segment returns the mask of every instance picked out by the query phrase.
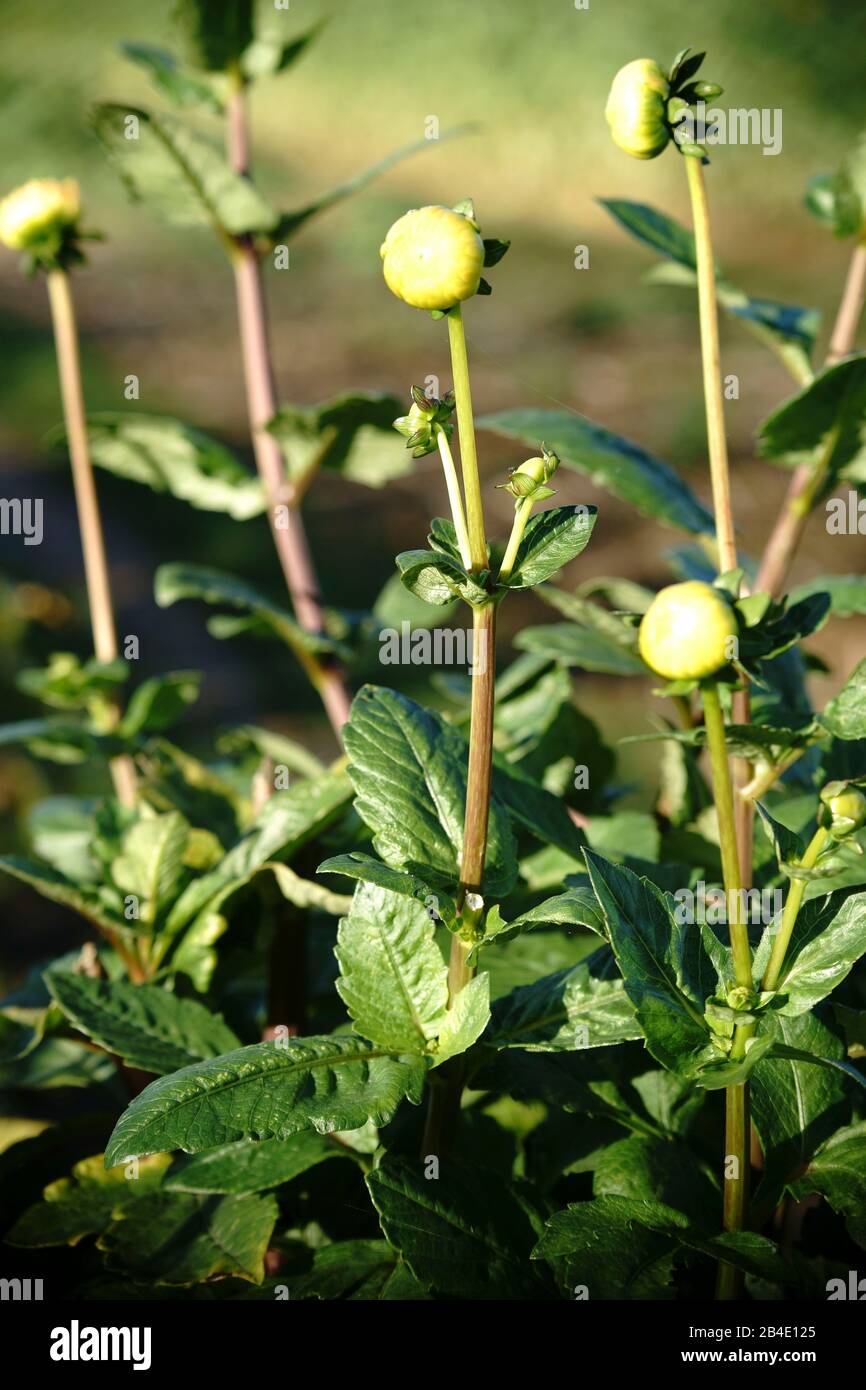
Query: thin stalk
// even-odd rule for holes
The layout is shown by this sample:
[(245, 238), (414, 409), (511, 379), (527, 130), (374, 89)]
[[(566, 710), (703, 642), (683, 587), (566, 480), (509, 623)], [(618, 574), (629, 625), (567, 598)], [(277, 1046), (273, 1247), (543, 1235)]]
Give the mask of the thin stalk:
[[(47, 279), (65, 423), (81, 540), (94, 651), (98, 661), (107, 663), (118, 659), (118, 648), (110, 583), (99, 504), (89, 450), (75, 309), (68, 275), (62, 268), (48, 272)], [(126, 754), (110, 759), (110, 772), (118, 800), (125, 806), (134, 806), (136, 797), (136, 776), (132, 759)], [(113, 705), (109, 716), (112, 727), (119, 721), (119, 709)]]
[[(776, 598), (783, 591), (792, 562), (805, 530), (818, 490), (815, 485), (815, 475), (822, 465), (820, 459), (817, 465), (812, 463), (799, 466), (794, 472), (778, 518), (767, 542), (756, 578), (755, 591), (766, 591)], [(866, 295), (866, 241), (859, 241), (854, 249), (829, 345), (825, 366), (830, 366), (846, 357), (853, 349)]]
[(532, 511), (533, 501), (530, 496), (521, 500), (518, 504), (510, 536), (500, 569), (498, 578), (501, 583), (511, 576), (526, 526)]
[[(774, 991), (778, 985), (791, 937), (803, 899), (808, 880), (796, 878), (791, 880), (780, 924), (762, 982), (762, 991)], [(799, 862), (799, 868), (813, 869), (830, 838), (829, 831), (819, 826)]]
[(467, 352), (461, 307), (458, 303), (447, 315), (452, 366), (453, 386), (455, 394), (469, 545), (473, 571), (485, 570), (488, 562), (476, 446)]
[[(747, 925), (744, 919), (740, 866), (736, 837), (732, 788), (728, 763), (724, 721), (717, 685), (707, 685), (702, 688), (706, 729), (711, 762), (733, 962), (736, 984), (751, 990), (753, 986), (751, 956)], [(725, 1162), (735, 1161), (733, 1174), (725, 1175), (723, 1218), (725, 1231), (739, 1231), (746, 1225), (749, 1199), (749, 1113), (747, 1084), (726, 1087), (725, 1138)], [(742, 1288), (742, 1273), (723, 1261), (718, 1268), (716, 1296), (720, 1301), (739, 1298)], [(735, 1028), (730, 1057), (736, 1061), (744, 1056), (752, 1030), (748, 1025)]]
[[(481, 889), (486, 855), (491, 787), (495, 680), (495, 640), (496, 606), (492, 602), (473, 610), (473, 666), (467, 791), (465, 811), (459, 909), (464, 929), (475, 927), (483, 911)], [(442, 1157), (446, 1151), (458, 1116), (465, 1077), (465, 1059), (457, 1056), (432, 1074), (422, 1153)], [(454, 933), (452, 937), (448, 979), (450, 1003), (473, 977), (475, 968), (469, 964), (470, 942)]]
[(694, 228), (696, 256), (703, 376), (709, 459), (716, 529), (719, 573), (736, 569), (737, 557), (732, 511), (722, 389), (715, 270), (706, 189), (701, 158), (695, 156), (683, 156), (686, 167)]
[[(695, 238), (701, 346), (709, 460), (716, 530), (718, 568), (721, 574), (737, 567), (737, 553), (733, 518), (722, 386), (715, 268), (706, 188), (701, 157), (683, 156), (686, 166)], [(748, 886), (751, 882), (753, 807), (738, 797), (734, 813), (740, 856), (740, 877)], [(734, 720), (738, 723), (749, 723), (749, 693), (743, 690), (735, 695)], [(748, 760), (736, 759), (733, 776), (738, 787), (750, 781), (752, 773)]]
[[(324, 605), (295, 491), (287, 480), (280, 446), (266, 428), (276, 413), (276, 396), (259, 258), (251, 237), (233, 238), (230, 251), (234, 273), (248, 414), (255, 459), (265, 492), (272, 535), (297, 620), (306, 631), (319, 635), (324, 629)], [(337, 737), (349, 715), (351, 699), (343, 674), (336, 665), (324, 662), (308, 654), (303, 666), (318, 692)], [(249, 165), (249, 146), (243, 80), (237, 76), (229, 95), (227, 109), (229, 157), (235, 170), (246, 175)]]
[(455, 465), (446, 432), (440, 424), (436, 426), (436, 437), (445, 476), (446, 486), (460, 552), (465, 569), (469, 571), (472, 567), (472, 556), (459, 482)]

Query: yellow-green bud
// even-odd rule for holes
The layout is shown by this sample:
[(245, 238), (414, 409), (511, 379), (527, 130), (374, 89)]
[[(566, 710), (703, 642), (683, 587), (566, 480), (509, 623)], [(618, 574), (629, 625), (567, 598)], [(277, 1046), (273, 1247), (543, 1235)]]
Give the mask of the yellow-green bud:
[(624, 66), (614, 78), (604, 111), (615, 143), (628, 154), (640, 159), (652, 159), (663, 151), (671, 137), (666, 121), (666, 105), (670, 90), (668, 79), (658, 63), (651, 59), (638, 59)]
[(484, 243), (472, 221), (468, 217), (443, 206), (431, 206), (407, 212), (392, 225), (380, 249), (386, 283), (396, 296), (418, 309), (445, 311), (478, 292), (485, 256)]
[(860, 829), (866, 822), (866, 797), (858, 788), (843, 781), (837, 781), (826, 784), (820, 795), (825, 808), (821, 817), (821, 823), (827, 827), (835, 839), (842, 839)]
[(554, 491), (546, 486), (559, 466), (559, 458), (542, 444), (542, 455), (527, 460), (511, 473), (508, 484), (499, 485), (510, 491), (518, 502), (530, 497), (540, 500), (552, 495)]
[(639, 649), (642, 658), (653, 671), (669, 680), (699, 680), (711, 676), (732, 659), (738, 627), (733, 609), (719, 590), (701, 581), (688, 581), (667, 587), (658, 593), (642, 619), (639, 634)]
[(60, 180), (47, 178), (31, 180), (12, 192), (0, 202), (0, 240), (12, 250), (29, 250), (76, 221), (80, 213), (80, 197), (78, 183), (73, 179)]

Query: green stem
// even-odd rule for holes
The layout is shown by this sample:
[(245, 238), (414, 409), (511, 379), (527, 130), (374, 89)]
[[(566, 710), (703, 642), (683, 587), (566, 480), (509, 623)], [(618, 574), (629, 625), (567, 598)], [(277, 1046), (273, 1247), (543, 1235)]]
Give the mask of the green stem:
[[(718, 821), (725, 893), (736, 985), (752, 990), (753, 985), (751, 954), (745, 917), (735, 825), (732, 788), (728, 761), (724, 721), (717, 684), (702, 687), (706, 731), (712, 770), (714, 797)], [(723, 1219), (725, 1231), (739, 1231), (746, 1225), (749, 1199), (749, 1110), (747, 1085), (743, 1084), (726, 1087), (725, 1128), (725, 1170)], [(742, 1290), (742, 1273), (722, 1261), (718, 1266), (716, 1298), (725, 1301), (738, 1298)], [(735, 1027), (730, 1056), (731, 1060), (741, 1060), (753, 1031), (751, 1026)], [(728, 1164), (733, 1161), (733, 1170), (728, 1175)]]
[(533, 502), (531, 496), (523, 499), (518, 503), (511, 533), (499, 573), (499, 581), (503, 582), (511, 576), (527, 523), (531, 514)]
[(709, 459), (716, 527), (719, 572), (724, 573), (737, 568), (737, 556), (733, 522), (722, 388), (715, 269), (708, 206), (701, 157), (685, 155), (685, 162), (693, 217), (696, 257), (702, 361)]
[(735, 828), (733, 798), (727, 751), (724, 719), (717, 684), (708, 684), (702, 687), (706, 731), (712, 771), (713, 785), (719, 832), (724, 884), (728, 908), (729, 926), (736, 984), (751, 989), (753, 985), (751, 957), (747, 925), (743, 918), (740, 868)]
[(459, 548), (464, 567), (468, 572), (472, 567), (472, 556), (458, 477), (446, 432), (441, 425), (436, 425), (436, 436), (443, 467), (450, 506)]
[(465, 334), (461, 308), (458, 303), (447, 315), (453, 379), (458, 427), (469, 546), (473, 571), (486, 570), (488, 559), (478, 466)]
[[(491, 602), (473, 610), (473, 666), (467, 789), (464, 823), (459, 909), (464, 936), (452, 935), (449, 969), (449, 1006), (474, 975), (474, 967), (468, 964), (472, 943), (467, 937), (478, 925), (484, 910), (481, 891), (486, 854), (491, 789), (495, 679), (495, 639), (496, 605)], [(466, 1072), (464, 1057), (455, 1057), (432, 1074), (422, 1154), (445, 1156), (459, 1112)]]
[[(780, 924), (762, 982), (762, 991), (772, 991), (776, 989), (781, 977), (786, 954), (809, 879), (796, 878), (791, 880)], [(819, 826), (799, 862), (799, 868), (813, 869), (830, 838), (829, 831)]]

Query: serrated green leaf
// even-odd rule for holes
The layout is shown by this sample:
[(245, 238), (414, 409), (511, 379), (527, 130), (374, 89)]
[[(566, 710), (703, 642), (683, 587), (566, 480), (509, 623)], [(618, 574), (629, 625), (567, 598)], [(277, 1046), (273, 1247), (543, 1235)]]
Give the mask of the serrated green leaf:
[(474, 977), (456, 994), (439, 1027), (438, 1044), (433, 1062), (434, 1068), (469, 1049), (482, 1035), (490, 1019), (490, 975), (486, 972)]
[(489, 601), (489, 595), (466, 571), (461, 563), (437, 552), (417, 549), (397, 554), (396, 562), (401, 582), (411, 593), (424, 602), (434, 606), (444, 606), (459, 598), (470, 604), (479, 604)]
[(542, 438), (564, 465), (588, 476), (594, 485), (605, 488), (621, 499), (633, 505), (643, 514), (696, 535), (713, 533), (712, 516), (670, 467), (651, 456), (638, 446), (573, 412), (541, 409), (516, 409), (485, 416), (477, 422), (479, 427), (521, 441), (535, 449)]
[(189, 840), (190, 826), (178, 811), (169, 811), (162, 815), (142, 816), (124, 834), (120, 855), (113, 862), (111, 871), (114, 882), (124, 895), (130, 895), (137, 899), (138, 908), (136, 920), (144, 927), (152, 929), (168, 904), (177, 894), (185, 876), (183, 858)]
[(717, 1186), (710, 1178), (706, 1167), (684, 1141), (631, 1134), (606, 1146), (598, 1156), (593, 1168), (593, 1193), (595, 1197), (614, 1196), (659, 1203), (675, 1208), (700, 1225), (720, 1199)]
[[(240, 521), (262, 515), (266, 504), (260, 480), (244, 468), (227, 448), (203, 432), (171, 417), (130, 411), (107, 411), (88, 416), (87, 431), (93, 463), (116, 476), (144, 484), (157, 493), (168, 493), (200, 510), (222, 512)], [(48, 436), (49, 442), (65, 442), (65, 433), (59, 429)]]
[(550, 1294), (539, 1272), (533, 1269), (529, 1256), (542, 1223), (521, 1194), (493, 1171), (473, 1168), (467, 1164), (449, 1164), (434, 1182), (424, 1178), (424, 1164), (390, 1156), (366, 1178), (387, 1241), (398, 1251), (423, 1288), (460, 1299), (538, 1299)]
[(670, 1259), (681, 1247), (730, 1264), (755, 1276), (783, 1284), (791, 1282), (791, 1274), (772, 1241), (750, 1232), (711, 1234), (693, 1225), (683, 1213), (661, 1203), (618, 1196), (607, 1196), (572, 1205), (550, 1217), (533, 1257), (552, 1261), (565, 1260), (569, 1285), (574, 1282), (587, 1286), (590, 1299), (657, 1297), (668, 1281)]
[(456, 908), (452, 899), (443, 893), (434, 891), (429, 884), (417, 876), (394, 869), (361, 852), (355, 851), (326, 859), (317, 869), (318, 873), (340, 874), (369, 883), (376, 884), (394, 894), (400, 894), (413, 899), (435, 914), (452, 930), (457, 924)]
[[(769, 1056), (760, 1061), (751, 1078), (750, 1091), (752, 1114), (764, 1155), (764, 1176), (755, 1196), (755, 1202), (774, 1201), (785, 1182), (850, 1115), (842, 1072), (788, 1058)], [(843, 1060), (844, 1046), (812, 1011), (794, 1018), (784, 1017), (769, 1012), (761, 1025), (780, 1044), (828, 1058)]]
[(391, 479), (412, 474), (414, 465), (411, 453), (393, 429), (393, 421), (403, 408), (396, 397), (384, 393), (355, 391), (345, 393), (314, 406), (283, 406), (268, 424), (284, 455), (290, 480), (299, 480), (314, 468), (329, 469), (352, 481), (374, 488), (384, 487)]
[(104, 103), (94, 108), (93, 125), (109, 159), (133, 198), (175, 223), (198, 225), (212, 224), (235, 236), (272, 232), (279, 216), (248, 179), (230, 169), (223, 150), (174, 117), (116, 103)]
[(831, 492), (840, 479), (862, 480), (866, 459), (863, 423), (866, 412), (866, 354), (857, 354), (826, 368), (815, 376), (813, 381), (764, 420), (758, 431), (758, 449), (761, 456), (791, 467), (806, 463), (821, 468), (821, 496)]
[(427, 1065), (420, 1058), (395, 1056), (352, 1034), (326, 1037), (292, 1038), (250, 1046), (184, 1069), (150, 1084), (130, 1105), (114, 1129), (107, 1153), (107, 1163), (127, 1156), (176, 1149), (195, 1153), (244, 1138), (284, 1138), (310, 1128), (322, 1133), (358, 1128), (371, 1119), (380, 1125), (389, 1122), (403, 1098), (419, 1103)]
[(219, 1276), (233, 1276), (259, 1285), (264, 1279), (264, 1258), (278, 1214), (277, 1201), (271, 1196), (242, 1195), (212, 1196), (161, 1191), (144, 1196), (139, 1202), (122, 1209), (98, 1241), (107, 1268), (151, 1283), (174, 1285), (194, 1284)]
[(850, 1217), (861, 1219), (866, 1206), (866, 1122), (861, 1122), (839, 1130), (824, 1142), (814, 1154), (804, 1175), (793, 1184), (791, 1189), (795, 1197), (802, 1199), (812, 1193), (819, 1191), (836, 1211)]
[[(343, 736), (350, 760), (349, 775), (355, 787), (357, 812), (374, 833), (374, 847), (385, 862), (447, 889), (454, 889), (460, 878), (468, 748), (464, 737), (435, 714), (394, 691), (367, 685), (356, 695)], [(508, 892), (516, 877), (515, 844), (509, 821), (496, 793), (491, 808), (483, 892), (497, 897)]]
[(173, 1163), (164, 1183), (164, 1190), (199, 1193), (238, 1194), (259, 1192), (282, 1185), (326, 1160), (348, 1156), (348, 1151), (332, 1138), (308, 1130), (284, 1139), (270, 1139), (259, 1142), (244, 1140), (178, 1159)]
[(238, 1039), (221, 1018), (196, 1001), (182, 999), (160, 987), (93, 978), (64, 971), (48, 971), (45, 978), (52, 996), (76, 1028), (111, 1053), (119, 1055), (129, 1066), (163, 1075), (206, 1058), (219, 1056), (240, 1046)]
[(792, 1017), (803, 1014), (832, 992), (850, 972), (854, 964), (866, 951), (866, 892), (847, 897), (845, 889), (824, 899), (812, 899), (801, 908), (776, 990), (786, 998), (779, 1012)]
[(711, 1036), (702, 1015), (704, 1000), (715, 986), (717, 977), (695, 929), (680, 925), (662, 893), (646, 879), (640, 879), (626, 867), (616, 866), (587, 850), (586, 859), (590, 879), (606, 921), (608, 936), (652, 1055), (665, 1066), (684, 1075), (694, 1073)]
[(85, 1236), (97, 1234), (106, 1228), (115, 1212), (153, 1192), (161, 1183), (170, 1161), (167, 1155), (154, 1155), (133, 1166), (120, 1165), (106, 1170), (102, 1153), (75, 1163), (70, 1176), (53, 1181), (44, 1189), (42, 1200), (29, 1207), (16, 1222), (6, 1239), (13, 1246), (27, 1248), (77, 1244)]
[(484, 1040), (497, 1048), (516, 1047), (532, 1051), (566, 1051), (607, 1046), (624, 1041), (642, 1038), (643, 1034), (610, 948), (605, 945), (577, 965), (516, 989), (493, 1004), (491, 1022)]
[(435, 926), (426, 910), (412, 899), (371, 883), (359, 883), (349, 915), (340, 922), (336, 951), (341, 974), (336, 986), (353, 1020), (357, 1032), (379, 1046), (400, 1053), (425, 1053), (438, 1034), (448, 1003), (448, 971), (435, 940)]
[(581, 553), (589, 542), (597, 515), (596, 507), (578, 506), (565, 506), (546, 510), (530, 517), (517, 553), (512, 574), (507, 581), (508, 588), (527, 588), (547, 581), (566, 564)]
[(492, 942), (501, 943), (536, 927), (553, 925), (568, 928), (585, 928), (601, 936), (605, 935), (605, 922), (594, 894), (589, 887), (576, 886), (542, 903), (509, 921), (503, 920), (498, 908), (494, 906), (488, 915), (482, 947)]
[(835, 737), (844, 741), (866, 738), (866, 658), (857, 665), (842, 689), (828, 704), (818, 718), (819, 723)]

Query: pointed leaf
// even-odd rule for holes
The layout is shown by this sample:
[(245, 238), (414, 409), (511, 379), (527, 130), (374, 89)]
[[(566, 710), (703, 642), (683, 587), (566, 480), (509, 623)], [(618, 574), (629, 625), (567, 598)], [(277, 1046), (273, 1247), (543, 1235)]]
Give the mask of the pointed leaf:
[(45, 978), (52, 996), (76, 1028), (111, 1053), (119, 1055), (129, 1066), (162, 1075), (209, 1057), (216, 1057), (241, 1045), (222, 1018), (195, 1001), (182, 999), (157, 986), (91, 978), (66, 971), (49, 971)]
[(263, 1191), (290, 1181), (325, 1160), (349, 1156), (348, 1151), (329, 1137), (308, 1130), (284, 1139), (271, 1139), (258, 1142), (247, 1140), (225, 1145), (174, 1161), (163, 1186), (165, 1190), (200, 1193), (240, 1194)]
[(484, 1040), (495, 1047), (518, 1047), (533, 1051), (567, 1051), (604, 1046), (644, 1037), (610, 948), (605, 946), (577, 965), (518, 988), (494, 1002), (491, 1023)]
[(284, 1138), (310, 1128), (322, 1133), (359, 1128), (372, 1118), (378, 1126), (389, 1122), (404, 1096), (417, 1105), (420, 1099), (426, 1067), (420, 1058), (395, 1056), (352, 1034), (327, 1037), (295, 1038), (250, 1046), (181, 1070), (150, 1084), (130, 1105), (113, 1131), (106, 1157), (108, 1163), (133, 1155), (176, 1149), (195, 1153), (243, 1138)]
[(518, 551), (512, 575), (506, 582), (509, 588), (528, 588), (548, 580), (566, 564), (581, 553), (589, 542), (597, 515), (596, 507), (578, 506), (564, 506), (543, 511), (530, 518)]
[(107, 102), (94, 108), (93, 125), (108, 157), (133, 198), (172, 221), (184, 224), (213, 224), (236, 236), (272, 231), (279, 216), (248, 179), (232, 170), (222, 150), (173, 116), (148, 112), (140, 108)]
[(576, 412), (540, 409), (516, 409), (479, 418), (478, 426), (523, 442), (534, 449), (542, 439), (565, 465), (589, 477), (594, 485), (607, 489), (622, 500), (631, 503), (643, 514), (696, 535), (711, 534), (713, 530), (712, 516), (671, 468), (654, 458), (636, 445), (593, 423)]
[(448, 971), (435, 940), (435, 925), (425, 909), (413, 900), (368, 882), (357, 886), (350, 914), (340, 922), (336, 953), (341, 972), (337, 987), (358, 1032), (380, 1046), (399, 1053), (424, 1053), (437, 1036), (448, 1004)]

